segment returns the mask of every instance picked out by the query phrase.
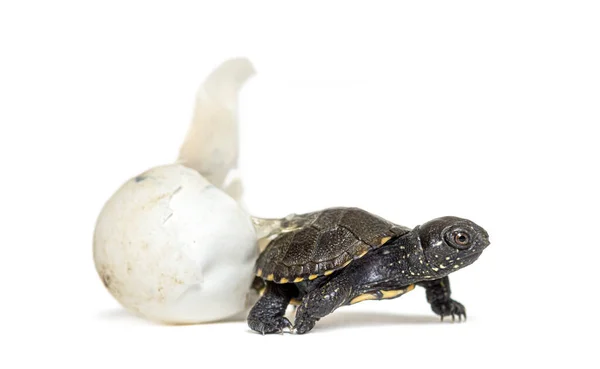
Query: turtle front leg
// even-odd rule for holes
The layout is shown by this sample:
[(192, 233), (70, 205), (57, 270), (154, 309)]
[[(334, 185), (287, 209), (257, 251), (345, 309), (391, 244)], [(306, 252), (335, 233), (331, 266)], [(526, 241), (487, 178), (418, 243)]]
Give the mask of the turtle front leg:
[(465, 307), (460, 303), (450, 298), (451, 292), (449, 279), (447, 276), (443, 278), (419, 283), (416, 283), (425, 288), (427, 300), (430, 304), (433, 312), (440, 316), (440, 319), (443, 320), (445, 316), (451, 316), (454, 322), (456, 316), (458, 317), (459, 321), (466, 320), (467, 316)]
[(247, 319), (249, 327), (255, 331), (263, 334), (276, 333), (282, 333), (284, 328), (292, 329), (292, 325), (288, 319), (284, 317), (288, 305), (291, 299), (296, 293), (294, 285), (288, 284), (277, 284), (273, 282), (267, 282), (264, 293), (252, 308)]
[(338, 277), (331, 280), (322, 286), (311, 292), (306, 295), (297, 309), (295, 319), (293, 332), (299, 334), (303, 334), (311, 331), (319, 319), (328, 315), (342, 305), (346, 304), (351, 293), (352, 289), (349, 283), (344, 279)]

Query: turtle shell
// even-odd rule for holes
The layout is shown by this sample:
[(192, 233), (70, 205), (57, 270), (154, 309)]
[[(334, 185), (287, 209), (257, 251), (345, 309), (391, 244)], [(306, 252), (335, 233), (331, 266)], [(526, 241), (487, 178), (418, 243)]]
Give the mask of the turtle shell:
[(346, 266), (352, 261), (385, 244), (391, 239), (408, 233), (410, 229), (395, 224), (364, 210), (356, 208), (331, 208), (326, 210), (295, 216), (303, 221), (300, 227), (290, 229), (286, 229), (269, 243), (265, 250), (260, 255), (256, 264), (256, 275), (265, 279), (279, 283), (296, 283), (307, 279), (311, 280), (323, 275), (328, 275)]

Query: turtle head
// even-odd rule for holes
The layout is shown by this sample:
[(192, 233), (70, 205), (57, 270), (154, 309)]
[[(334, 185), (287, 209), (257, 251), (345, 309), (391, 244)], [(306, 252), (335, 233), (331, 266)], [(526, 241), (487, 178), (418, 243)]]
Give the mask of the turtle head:
[(460, 218), (448, 216), (434, 219), (420, 226), (418, 230), (418, 234), (421, 241), (421, 245), (425, 257), (432, 270), (439, 274), (446, 274), (469, 265), (476, 261), (485, 248), (490, 244), (488, 233), (481, 227), (469, 220)]

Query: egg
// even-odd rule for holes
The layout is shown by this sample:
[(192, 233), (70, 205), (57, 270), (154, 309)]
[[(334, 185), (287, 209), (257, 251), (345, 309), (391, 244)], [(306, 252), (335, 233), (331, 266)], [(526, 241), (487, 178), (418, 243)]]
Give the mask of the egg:
[(237, 105), (238, 91), (255, 70), (247, 59), (239, 58), (225, 61), (209, 75), (198, 91), (193, 118), (176, 160), (138, 173), (123, 183), (106, 202), (98, 215), (93, 240), (93, 258), (98, 275), (108, 291), (123, 307), (149, 320), (172, 324), (186, 324), (210, 322), (226, 319), (246, 310), (257, 296), (250, 287), (254, 277), (254, 267), (259, 251), (258, 240), (267, 228), (270, 232), (277, 223), (255, 220), (242, 206), (242, 181), (237, 168), (239, 146), (238, 139)]
[(256, 234), (250, 217), (235, 200), (213, 185), (196, 171), (178, 163), (154, 168), (138, 175), (126, 182), (107, 202), (99, 216), (94, 237), (94, 260), (99, 276), (110, 293), (126, 308), (149, 319), (167, 323), (199, 323), (223, 319), (244, 310), (258, 252)]

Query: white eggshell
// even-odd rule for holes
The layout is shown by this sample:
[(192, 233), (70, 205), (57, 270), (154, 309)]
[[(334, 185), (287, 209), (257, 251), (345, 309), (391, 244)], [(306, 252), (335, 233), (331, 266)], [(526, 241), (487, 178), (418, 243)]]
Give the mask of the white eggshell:
[(168, 323), (199, 323), (224, 319), (244, 310), (258, 252), (256, 236), (250, 216), (229, 196), (211, 184), (196, 171), (178, 163), (154, 168), (126, 182), (107, 202), (99, 215), (94, 236), (94, 258), (97, 271), (110, 293), (126, 308), (152, 320)]

